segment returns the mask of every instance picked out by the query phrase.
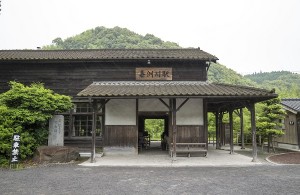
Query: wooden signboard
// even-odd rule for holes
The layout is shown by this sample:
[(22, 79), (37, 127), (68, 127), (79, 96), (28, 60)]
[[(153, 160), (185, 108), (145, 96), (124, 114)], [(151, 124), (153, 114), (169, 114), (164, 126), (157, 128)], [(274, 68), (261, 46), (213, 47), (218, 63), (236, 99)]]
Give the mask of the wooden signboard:
[(136, 68), (136, 80), (147, 80), (145, 81), (152, 80), (172, 80), (172, 68)]
[(11, 155), (10, 164), (15, 164), (19, 162), (20, 152), (20, 135), (16, 133), (14, 133), (13, 136), (13, 140), (11, 150)]

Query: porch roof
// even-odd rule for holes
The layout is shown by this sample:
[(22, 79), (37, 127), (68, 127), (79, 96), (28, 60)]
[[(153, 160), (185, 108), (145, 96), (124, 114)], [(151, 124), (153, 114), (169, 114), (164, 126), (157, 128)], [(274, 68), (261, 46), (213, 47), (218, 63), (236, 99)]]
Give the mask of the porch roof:
[(293, 112), (296, 114), (296, 113), (300, 113), (300, 98), (291, 98), (289, 99), (282, 99), (282, 100), (281, 104), (285, 107), (284, 108)]
[(86, 88), (77, 94), (80, 97), (88, 97), (111, 98), (126, 98), (134, 97), (138, 98), (155, 97), (186, 97), (219, 98), (228, 98), (232, 99), (236, 98), (241, 99), (250, 99), (257, 102), (273, 98), (278, 96), (274, 92), (262, 89), (250, 87), (233, 85), (216, 83), (212, 83), (200, 81), (112, 81), (110, 82), (106, 81), (101, 82), (95, 82), (90, 85)]

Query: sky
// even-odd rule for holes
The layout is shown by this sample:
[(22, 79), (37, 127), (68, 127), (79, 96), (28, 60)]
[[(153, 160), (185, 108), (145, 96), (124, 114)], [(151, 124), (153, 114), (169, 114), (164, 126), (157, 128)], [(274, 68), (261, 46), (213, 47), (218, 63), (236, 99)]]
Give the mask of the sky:
[(165, 41), (177, 42), (181, 47), (197, 47), (219, 58), (218, 62), (244, 75), (256, 72), (265, 72), (285, 70), (300, 73), (300, 64), (298, 60), (300, 53), (300, 0), (294, 0), (0, 0), (1, 4), (0, 19), (0, 49), (33, 49), (51, 44), (52, 40), (58, 37), (64, 39), (79, 34), (84, 31), (99, 26), (110, 28), (117, 26), (128, 29), (142, 35), (149, 33), (154, 35)]

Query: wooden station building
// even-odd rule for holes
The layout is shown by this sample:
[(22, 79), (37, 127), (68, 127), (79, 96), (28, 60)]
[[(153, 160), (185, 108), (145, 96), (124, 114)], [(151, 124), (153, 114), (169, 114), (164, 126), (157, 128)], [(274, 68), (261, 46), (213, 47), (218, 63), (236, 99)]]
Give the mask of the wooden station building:
[(233, 152), (233, 123), (232, 115), (233, 111), (248, 108), (251, 112), (252, 119), (253, 151), (253, 160), (256, 161), (256, 154), (255, 103), (276, 97), (278, 96), (270, 91), (249, 87), (207, 82), (207, 73), (211, 62), (216, 62), (218, 58), (199, 49), (111, 49), (89, 50), (4, 50), (0, 51), (0, 93), (9, 89), (8, 82), (14, 80), (27, 84), (34, 82), (42, 82), (47, 87), (58, 93), (72, 96), (75, 107), (69, 113), (65, 113), (65, 130), (64, 141), (65, 145), (76, 145), (81, 146), (92, 143), (92, 154), (94, 154), (95, 146), (103, 146), (105, 154), (138, 154), (139, 142), (139, 135), (143, 133), (143, 124), (145, 119), (151, 118), (165, 119), (165, 132), (170, 148), (176, 158), (176, 143), (204, 143), (207, 150), (208, 139), (207, 112), (213, 112), (216, 116), (216, 124), (217, 143), (220, 143), (221, 135), (221, 121), (223, 113), (229, 113), (230, 123), (230, 151)]
[(283, 119), (282, 124), (283, 122), (283, 127), (284, 135), (281, 136), (275, 139), (275, 143), (277, 147), (282, 148), (292, 149), (296, 150), (300, 150), (300, 98), (291, 98), (287, 99), (282, 99), (281, 101), (283, 108), (286, 112), (285, 118)]

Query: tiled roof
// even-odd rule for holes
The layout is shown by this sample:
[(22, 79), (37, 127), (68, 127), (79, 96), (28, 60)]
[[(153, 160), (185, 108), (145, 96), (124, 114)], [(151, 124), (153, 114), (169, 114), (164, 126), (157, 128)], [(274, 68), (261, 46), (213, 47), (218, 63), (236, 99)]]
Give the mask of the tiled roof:
[(193, 59), (200, 60), (214, 61), (218, 60), (218, 58), (210, 54), (199, 49), (87, 49), (83, 50), (0, 50), (0, 61), (7, 60), (96, 60), (119, 59), (182, 59), (189, 60)]
[(289, 99), (282, 99), (282, 102), (281, 102), (284, 107), (288, 109), (292, 109), (295, 112), (300, 112), (300, 98), (293, 98)]
[(216, 84), (200, 81), (193, 81), (195, 82), (187, 81), (116, 81), (112, 82), (95, 82), (79, 93), (78, 96), (89, 97), (141, 97), (162, 96), (167, 97), (174, 96), (187, 96), (191, 97), (195, 96), (208, 97), (252, 97), (265, 98), (269, 99), (273, 97), (277, 97), (277, 95), (272, 92), (265, 90), (256, 88), (223, 84)]

